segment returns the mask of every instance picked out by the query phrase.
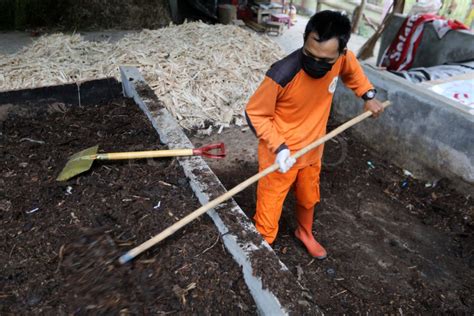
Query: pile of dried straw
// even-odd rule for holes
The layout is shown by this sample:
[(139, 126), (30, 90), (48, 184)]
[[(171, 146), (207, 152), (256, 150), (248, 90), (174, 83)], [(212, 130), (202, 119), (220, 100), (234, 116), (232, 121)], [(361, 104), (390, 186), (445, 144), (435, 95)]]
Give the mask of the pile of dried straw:
[(112, 76), (118, 77), (118, 65), (133, 65), (138, 67), (151, 87), (184, 128), (204, 128), (205, 122), (211, 122), (211, 128), (231, 124), (244, 125), (242, 113), (248, 99), (263, 78), (265, 72), (271, 64), (284, 55), (277, 44), (269, 39), (235, 26), (227, 25), (209, 25), (197, 22), (176, 26), (171, 26), (156, 30), (145, 30), (138, 33), (130, 33), (116, 43), (85, 41), (79, 34), (70, 35), (56, 34), (42, 37), (32, 45), (13, 55), (3, 56), (0, 60), (0, 91), (70, 82), (79, 82), (90, 79)]

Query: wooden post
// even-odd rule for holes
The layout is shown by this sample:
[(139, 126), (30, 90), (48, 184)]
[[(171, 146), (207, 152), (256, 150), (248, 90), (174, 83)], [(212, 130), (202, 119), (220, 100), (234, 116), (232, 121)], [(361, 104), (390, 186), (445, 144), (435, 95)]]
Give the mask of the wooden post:
[(359, 6), (355, 8), (353, 16), (352, 26), (351, 33), (358, 33), (358, 29), (366, 4), (366, 0), (362, 0), (360, 5)]
[(171, 16), (173, 23), (179, 24), (182, 23), (182, 18), (181, 20), (179, 9), (178, 0), (169, 0), (169, 4), (170, 8)]
[[(302, 10), (307, 10), (307, 0), (301, 0), (301, 4), (299, 5), (304, 9)], [(293, 3), (290, 3), (290, 9), (292, 4)], [(293, 2), (292, 0), (291, 2)]]
[(403, 12), (404, 7), (405, 3), (405, 0), (394, 0), (394, 4), (393, 4), (391, 12), (385, 16), (381, 24), (378, 29), (366, 42), (359, 50), (358, 55), (357, 53), (357, 58), (361, 60), (365, 60), (373, 56), (373, 51), (376, 43), (381, 36), (383, 32), (393, 17), (395, 13)]
[(322, 1), (323, 0), (316, 0), (316, 12), (317, 12), (321, 11)]

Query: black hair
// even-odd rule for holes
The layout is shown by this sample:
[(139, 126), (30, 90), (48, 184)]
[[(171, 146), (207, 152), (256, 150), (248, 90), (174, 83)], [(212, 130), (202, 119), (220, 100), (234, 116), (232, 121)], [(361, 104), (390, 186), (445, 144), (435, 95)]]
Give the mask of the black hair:
[(305, 28), (304, 39), (305, 43), (311, 32), (315, 32), (318, 34), (319, 38), (318, 42), (323, 42), (333, 38), (337, 38), (340, 46), (338, 47), (339, 53), (343, 52), (349, 40), (351, 32), (351, 24), (349, 18), (344, 14), (340, 12), (328, 10), (324, 10), (316, 13), (310, 19)]

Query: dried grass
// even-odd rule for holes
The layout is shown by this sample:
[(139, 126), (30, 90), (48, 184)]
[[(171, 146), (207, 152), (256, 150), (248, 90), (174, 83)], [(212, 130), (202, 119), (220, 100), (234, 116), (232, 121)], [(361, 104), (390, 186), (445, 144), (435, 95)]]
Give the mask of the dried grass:
[(146, 30), (128, 35), (116, 43), (86, 41), (79, 35), (70, 35), (56, 34), (42, 37), (32, 45), (13, 55), (3, 56), (0, 60), (0, 90), (6, 90), (82, 81), (97, 78), (113, 76), (119, 78), (118, 65), (133, 65), (138, 67), (151, 87), (184, 128), (204, 128), (208, 121), (212, 127), (226, 126), (230, 124), (244, 125), (243, 110), (248, 99), (263, 78), (265, 72), (271, 64), (284, 55), (276, 43), (267, 38), (231, 25), (209, 25), (199, 22), (194, 22), (155, 30)]

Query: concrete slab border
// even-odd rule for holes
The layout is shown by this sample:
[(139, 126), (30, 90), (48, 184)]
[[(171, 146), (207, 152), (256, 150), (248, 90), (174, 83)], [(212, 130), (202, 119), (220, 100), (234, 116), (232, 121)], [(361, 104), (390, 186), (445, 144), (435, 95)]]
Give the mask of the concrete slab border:
[[(383, 100), (388, 99), (393, 103), (379, 119), (363, 122), (354, 127), (353, 131), (363, 140), (390, 158), (401, 167), (409, 170), (419, 178), (431, 181), (444, 177), (449, 179), (462, 191), (470, 192), (474, 183), (474, 121), (474, 115), (463, 111), (456, 102), (407, 81), (386, 71), (382, 71), (363, 63), (364, 71), (378, 91), (378, 99)], [(333, 114), (337, 119), (344, 121), (360, 113), (363, 107), (362, 102), (352, 91), (339, 83), (333, 99)]]

